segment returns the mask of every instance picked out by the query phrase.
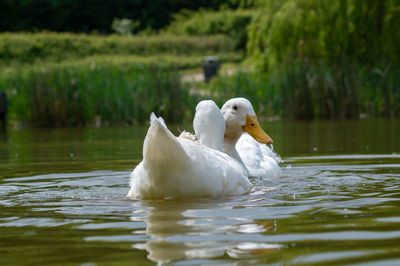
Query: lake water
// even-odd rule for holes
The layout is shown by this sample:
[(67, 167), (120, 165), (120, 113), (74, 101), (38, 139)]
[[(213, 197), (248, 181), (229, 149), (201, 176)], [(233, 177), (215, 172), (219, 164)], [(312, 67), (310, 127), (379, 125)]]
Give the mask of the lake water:
[[(254, 188), (249, 194), (238, 197), (214, 199), (162, 200), (127, 200), (129, 173), (141, 159), (143, 141), (147, 128), (136, 127), (120, 128), (13, 130), (0, 134), (0, 264), (22, 264), (29, 265), (56, 264), (92, 265), (105, 264), (149, 265), (157, 263), (170, 263), (174, 265), (200, 265), (324, 264), (400, 265), (400, 120), (363, 120), (359, 121), (305, 122), (271, 122), (263, 126), (273, 139), (275, 151), (282, 157), (283, 176), (278, 179), (257, 181)], [(180, 129), (192, 129), (181, 124)]]

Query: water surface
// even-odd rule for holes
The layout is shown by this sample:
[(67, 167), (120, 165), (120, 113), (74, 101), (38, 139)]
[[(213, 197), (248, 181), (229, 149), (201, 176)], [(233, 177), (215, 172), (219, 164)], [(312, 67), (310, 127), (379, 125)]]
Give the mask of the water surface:
[[(274, 122), (263, 125), (267, 133), (273, 137), (275, 150), (283, 159), (283, 176), (273, 180), (252, 180), (255, 186), (249, 194), (237, 197), (215, 199), (159, 200), (128, 200), (125, 196), (128, 191), (128, 174), (141, 159), (142, 142), (147, 129), (143, 127), (86, 129), (66, 129), (12, 130), (0, 135), (0, 264), (109, 264), (152, 265), (157, 263), (170, 263), (174, 265), (222, 264), (226, 265), (273, 264), (355, 264), (400, 265), (400, 120), (362, 120), (358, 121)], [(190, 129), (190, 126), (180, 125), (179, 129)]]

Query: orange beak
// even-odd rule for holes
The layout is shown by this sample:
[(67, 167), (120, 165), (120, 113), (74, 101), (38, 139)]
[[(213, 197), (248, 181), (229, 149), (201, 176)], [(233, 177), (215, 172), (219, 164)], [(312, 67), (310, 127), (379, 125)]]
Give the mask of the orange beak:
[(263, 130), (260, 125), (256, 116), (256, 115), (252, 117), (247, 114), (246, 117), (246, 124), (242, 127), (244, 131), (245, 131), (249, 134), (256, 140), (261, 143), (268, 144), (273, 144), (273, 141), (270, 136), (267, 135)]

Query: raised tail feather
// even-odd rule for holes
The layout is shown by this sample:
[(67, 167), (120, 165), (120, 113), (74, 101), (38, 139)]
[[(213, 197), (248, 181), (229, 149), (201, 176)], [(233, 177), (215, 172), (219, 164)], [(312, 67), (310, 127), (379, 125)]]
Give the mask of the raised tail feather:
[(161, 117), (157, 118), (153, 112), (150, 118), (150, 127), (147, 133), (144, 143), (143, 150), (144, 160), (145, 166), (150, 165), (155, 166), (161, 170), (166, 170), (169, 168), (177, 166), (176, 162), (180, 162), (178, 165), (181, 167), (186, 167), (188, 160), (188, 156), (176, 137), (170, 132), (166, 126), (164, 121)]

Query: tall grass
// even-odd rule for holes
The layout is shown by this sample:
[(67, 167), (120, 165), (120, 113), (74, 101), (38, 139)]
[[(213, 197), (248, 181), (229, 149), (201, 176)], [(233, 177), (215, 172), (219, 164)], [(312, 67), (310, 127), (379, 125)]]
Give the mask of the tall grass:
[(208, 87), (220, 106), (227, 99), (233, 97), (245, 97), (251, 100), (254, 106), (260, 114), (270, 117), (276, 116), (293, 119), (308, 119), (317, 118), (324, 119), (347, 118), (357, 118), (361, 116), (378, 117), (400, 117), (400, 69), (380, 68), (357, 68), (349, 64), (341, 67), (331, 67), (322, 65), (318, 67), (313, 67), (302, 64), (296, 64), (291, 66), (287, 66), (268, 73), (240, 72), (233, 76), (214, 79)]
[(177, 69), (172, 66), (166, 67), (128, 65), (130, 64), (104, 63), (100, 62), (78, 64), (61, 64), (47, 68), (43, 67), (22, 69), (0, 79), (0, 86), (8, 91), (10, 106), (10, 119), (35, 126), (50, 126), (83, 125), (102, 122), (102, 124), (123, 123), (133, 124), (147, 121), (151, 112), (155, 112), (171, 122), (181, 122), (185, 115), (185, 105), (189, 104), (186, 90), (182, 87)]
[[(185, 119), (191, 119), (196, 105), (201, 99), (209, 96), (194, 93), (200, 84), (182, 84), (179, 71), (183, 66), (173, 60), (156, 63), (150, 60), (148, 64), (128, 58), (91, 57), (78, 62), (53, 63), (48, 65), (15, 68), (11, 71), (4, 72), (0, 79), (0, 88), (6, 91), (9, 97), (10, 119), (36, 126), (53, 126), (124, 123), (128, 124), (145, 123), (152, 111), (162, 116), (169, 122), (180, 122)], [(313, 119), (357, 118), (361, 116), (378, 117), (400, 117), (400, 69), (382, 68), (357, 68), (349, 64), (338, 67), (323, 65), (316, 67), (305, 64), (294, 64), (268, 73), (248, 72), (239, 72), (231, 77), (223, 76), (214, 78), (210, 84), (203, 84), (203, 88), (210, 90), (213, 99), (221, 106), (228, 99), (234, 97), (246, 97), (252, 102), (261, 118), (274, 116), (293, 119)]]

